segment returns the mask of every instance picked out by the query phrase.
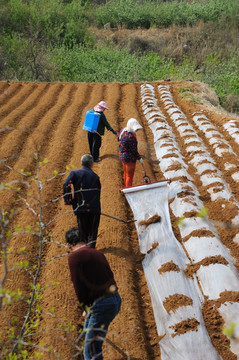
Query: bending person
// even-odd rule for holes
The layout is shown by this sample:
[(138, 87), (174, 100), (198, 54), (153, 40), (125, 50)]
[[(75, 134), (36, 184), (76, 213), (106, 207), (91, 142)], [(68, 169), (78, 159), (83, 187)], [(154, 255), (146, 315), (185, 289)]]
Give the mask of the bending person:
[(137, 148), (138, 144), (136, 133), (138, 130), (142, 129), (142, 127), (135, 118), (130, 118), (127, 123), (127, 126), (123, 129), (121, 131), (118, 138), (119, 142), (119, 157), (122, 162), (124, 171), (124, 187), (128, 187), (132, 186), (136, 165), (136, 161), (139, 160), (142, 165), (143, 160), (138, 152)]
[(73, 283), (75, 291), (85, 318), (84, 327), (85, 338), (84, 347), (84, 360), (90, 360), (94, 359), (103, 360), (102, 348), (103, 342), (110, 324), (120, 310), (121, 304), (121, 300), (113, 274), (109, 264), (103, 253), (95, 249), (89, 247), (83, 242), (81, 242), (81, 235), (78, 228), (72, 228), (65, 233), (66, 242), (70, 245), (72, 251), (68, 258), (68, 262), (71, 275), (71, 279)]

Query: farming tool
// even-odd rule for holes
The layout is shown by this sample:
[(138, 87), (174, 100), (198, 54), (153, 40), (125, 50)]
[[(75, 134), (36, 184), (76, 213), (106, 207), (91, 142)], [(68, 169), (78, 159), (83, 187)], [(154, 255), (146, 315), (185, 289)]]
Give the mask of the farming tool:
[[(72, 205), (72, 194), (71, 183), (69, 183), (66, 188), (66, 192), (64, 195), (63, 193), (63, 197), (65, 205)], [(101, 211), (101, 215), (103, 215), (114, 219), (124, 223), (130, 223), (135, 221), (137, 220), (125, 220), (121, 218), (119, 218), (115, 216), (102, 212)]]
[(150, 184), (151, 182), (151, 181), (150, 177), (146, 175), (146, 171), (144, 166), (142, 162), (141, 166), (142, 165), (144, 172), (143, 180), (143, 184)]
[(115, 219), (124, 223), (129, 223), (137, 221), (135, 220), (125, 220), (121, 218), (119, 218), (109, 214), (101, 212), (101, 216), (102, 215)]

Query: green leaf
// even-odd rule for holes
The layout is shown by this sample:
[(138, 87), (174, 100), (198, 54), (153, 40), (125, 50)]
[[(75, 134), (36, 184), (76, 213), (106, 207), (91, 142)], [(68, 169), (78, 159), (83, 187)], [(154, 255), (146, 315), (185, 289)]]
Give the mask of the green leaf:
[(197, 214), (197, 217), (201, 217), (202, 218), (206, 217), (208, 214), (208, 209), (206, 206), (200, 210)]
[(237, 325), (237, 323), (235, 322), (233, 322), (228, 325), (230, 326), (225, 327), (227, 326), (223, 326), (222, 331), (223, 333), (231, 338), (235, 337), (234, 336), (234, 332)]
[(181, 227), (185, 226), (184, 219), (185, 221), (185, 217), (183, 216), (179, 218), (179, 220), (175, 222), (175, 225), (179, 227)]

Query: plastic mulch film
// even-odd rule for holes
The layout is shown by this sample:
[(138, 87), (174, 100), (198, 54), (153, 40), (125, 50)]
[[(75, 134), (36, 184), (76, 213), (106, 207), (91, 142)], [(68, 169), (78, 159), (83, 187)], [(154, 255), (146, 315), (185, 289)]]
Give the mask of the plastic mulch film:
[(167, 181), (155, 183), (128, 188), (122, 190), (133, 212), (138, 235), (140, 251), (145, 255), (144, 259), (142, 263), (151, 297), (156, 324), (158, 333), (161, 338), (159, 342), (162, 360), (182, 360), (221, 359), (211, 342), (203, 320), (201, 305), (204, 299), (200, 290), (195, 276), (191, 277), (187, 277), (184, 272), (190, 261), (181, 245), (174, 236), (170, 220), (168, 205), (168, 188)]
[[(142, 84), (141, 91), (142, 109), (154, 136), (154, 146), (160, 169), (165, 177), (171, 180), (168, 190), (168, 194), (170, 201), (170, 209), (175, 217), (183, 219), (183, 224), (178, 227), (183, 243), (183, 248), (190, 262), (188, 269), (195, 267), (195, 275), (199, 283), (202, 296), (199, 296), (202, 301), (206, 296), (210, 300), (221, 299), (220, 293), (238, 292), (239, 286), (239, 279), (238, 272), (234, 266), (235, 260), (231, 255), (229, 251), (223, 244), (214, 226), (207, 217), (203, 218), (196, 216), (183, 217), (189, 211), (196, 214), (204, 207), (193, 180), (188, 172), (188, 165), (181, 153), (173, 130), (158, 105), (153, 86), (149, 84)], [(164, 104), (169, 117), (179, 133), (185, 149), (190, 155), (189, 161), (200, 178), (202, 185), (208, 193), (212, 202), (219, 199), (229, 204), (233, 203), (238, 209), (236, 216), (232, 220), (232, 225), (239, 222), (239, 204), (206, 148), (202, 140), (190, 124), (181, 110), (174, 102), (168, 86), (159, 85), (158, 92), (161, 100)], [(220, 153), (215, 146), (215, 155), (221, 157), (230, 150), (225, 140), (212, 129), (220, 145)], [(192, 116), (196, 124), (204, 132), (203, 124), (208, 124), (208, 120), (202, 113)], [(232, 352), (239, 356), (238, 348), (233, 345), (232, 339), (228, 338), (231, 345)], [(227, 318), (233, 317), (233, 309), (231, 305), (227, 310)], [(239, 240), (239, 231), (233, 239), (237, 244)], [(210, 177), (204, 176), (205, 168), (210, 172)], [(220, 258), (219, 264), (212, 261), (214, 257)], [(231, 163), (225, 160), (225, 167), (232, 167)], [(221, 312), (222, 317), (226, 321), (224, 317), (225, 312)], [(211, 131), (209, 126), (205, 132)], [(201, 236), (195, 236), (196, 231)], [(173, 165), (176, 170), (171, 171)], [(212, 147), (216, 144), (212, 142)], [(153, 199), (152, 203), (156, 206)]]

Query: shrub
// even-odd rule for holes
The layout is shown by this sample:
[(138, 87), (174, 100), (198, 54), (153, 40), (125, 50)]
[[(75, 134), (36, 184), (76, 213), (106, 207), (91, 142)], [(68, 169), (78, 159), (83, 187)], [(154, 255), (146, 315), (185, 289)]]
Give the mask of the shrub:
[(234, 95), (230, 94), (226, 96), (225, 96), (223, 101), (222, 104), (224, 108), (230, 112), (232, 112), (239, 113), (239, 95)]
[(16, 33), (12, 33), (11, 35), (2, 35), (0, 41), (0, 45), (2, 48), (2, 56), (1, 60), (2, 64), (0, 68), (0, 79), (10, 79), (28, 81), (50, 81), (55, 80), (55, 72), (54, 65), (49, 60), (49, 51), (37, 41), (31, 41)]
[(72, 46), (75, 43), (84, 43), (86, 36), (86, 28), (87, 26), (85, 10), (87, 6), (82, 6), (78, 0), (74, 0), (64, 5), (60, 0), (32, 0), (27, 3), (22, 0), (11, 0), (7, 3), (3, 5), (0, 16), (0, 19), (3, 19), (3, 24), (2, 31), (11, 36), (12, 33), (17, 33), (25, 37), (30, 40), (34, 39), (47, 45), (53, 45), (57, 43), (61, 43)]

